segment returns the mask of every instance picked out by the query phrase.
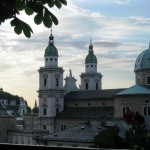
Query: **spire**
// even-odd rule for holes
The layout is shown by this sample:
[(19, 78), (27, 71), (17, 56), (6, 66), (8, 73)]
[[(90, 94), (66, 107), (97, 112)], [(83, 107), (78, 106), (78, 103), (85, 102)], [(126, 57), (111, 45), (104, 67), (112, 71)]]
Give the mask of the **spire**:
[(54, 43), (54, 36), (52, 34), (52, 27), (51, 29), (51, 33), (49, 39), (49, 44)]
[(90, 42), (89, 49), (89, 53), (94, 53), (93, 48), (92, 42), (92, 38), (90, 38)]

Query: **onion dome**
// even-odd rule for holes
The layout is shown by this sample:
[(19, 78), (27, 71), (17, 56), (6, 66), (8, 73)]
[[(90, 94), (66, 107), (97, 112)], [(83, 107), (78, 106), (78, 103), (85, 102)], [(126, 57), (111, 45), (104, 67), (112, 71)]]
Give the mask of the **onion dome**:
[(89, 51), (89, 52), (87, 56), (86, 55), (85, 63), (97, 63), (97, 59), (94, 53), (93, 48), (92, 42), (90, 40)]
[(150, 69), (150, 46), (149, 44), (149, 48), (140, 53), (136, 60), (134, 70), (135, 71), (145, 70)]
[(52, 30), (51, 29), (51, 34), (49, 38), (49, 43), (46, 49), (45, 50), (45, 56), (58, 56), (58, 51), (54, 44), (54, 38), (52, 34)]

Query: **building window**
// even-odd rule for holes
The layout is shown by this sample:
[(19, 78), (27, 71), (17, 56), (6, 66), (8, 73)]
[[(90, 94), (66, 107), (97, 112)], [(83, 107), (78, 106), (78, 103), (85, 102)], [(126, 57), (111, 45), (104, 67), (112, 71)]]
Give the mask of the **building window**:
[(57, 61), (57, 59), (54, 60)]
[(91, 103), (88, 103), (88, 106), (91, 106)]
[(46, 130), (47, 126), (45, 125), (43, 125), (43, 130)]
[(61, 125), (61, 131), (66, 129), (66, 125)]
[(123, 116), (129, 111), (129, 107), (123, 107)]
[(103, 102), (102, 105), (106, 105), (107, 104)]
[(77, 102), (75, 105), (76, 106), (78, 106)]
[(146, 99), (148, 100), (145, 100), (145, 104), (146, 104), (150, 103), (150, 100)]
[(47, 79), (45, 77), (44, 82), (44, 86), (47, 86)]
[(89, 67), (89, 65), (86, 66)]
[(47, 113), (47, 112), (46, 108), (43, 108), (43, 115), (46, 115)]
[(59, 79), (56, 79), (56, 87), (60, 86), (59, 85)]
[(150, 107), (144, 107), (144, 115), (150, 115)]
[(93, 67), (93, 65), (90, 66)]
[(54, 58), (50, 58), (51, 62), (53, 59)]
[(56, 115), (60, 114), (59, 113), (59, 108), (56, 108)]
[(85, 89), (86, 89), (90, 88), (88, 87), (88, 83), (85, 83)]
[(148, 76), (147, 79), (147, 84), (150, 84), (150, 76)]
[(98, 90), (98, 83), (96, 83), (96, 90)]
[(48, 61), (47, 57), (45, 60)]
[(140, 84), (140, 78), (137, 79), (137, 84)]

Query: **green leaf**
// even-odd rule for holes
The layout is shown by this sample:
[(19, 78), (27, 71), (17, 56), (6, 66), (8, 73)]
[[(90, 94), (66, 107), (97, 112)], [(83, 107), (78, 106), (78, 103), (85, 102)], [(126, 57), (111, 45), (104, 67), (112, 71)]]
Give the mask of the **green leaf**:
[(58, 1), (60, 0), (55, 0), (55, 3), (56, 7), (60, 9), (62, 6), (62, 4)]
[(17, 22), (15, 17), (12, 21), (11, 19), (10, 25), (11, 23), (11, 26), (15, 26)]
[(52, 25), (52, 21), (50, 17), (47, 12), (46, 10), (44, 16), (43, 20), (43, 24), (48, 28), (50, 28)]
[(62, 4), (67, 5), (67, 1), (65, 0), (59, 0)]
[(54, 5), (54, 0), (51, 0), (47, 3), (49, 7), (53, 7)]
[(18, 26), (15, 26), (14, 29), (15, 33), (19, 35), (20, 34), (22, 33), (22, 29)]
[(32, 15), (34, 11), (33, 10), (31, 7), (27, 6), (26, 5), (25, 10), (26, 14), (28, 15)]
[(20, 11), (22, 11), (25, 7), (25, 0), (17, 0), (16, 3), (16, 8)]
[(37, 3), (30, 1), (29, 0), (28, 5), (31, 9), (32, 8), (33, 11), (37, 13), (42, 13), (43, 12), (44, 6), (41, 4), (37, 2)]
[(34, 18), (34, 22), (38, 25), (42, 23), (43, 19), (43, 17), (41, 13), (38, 13)]
[(15, 26), (14, 29), (15, 33), (20, 34), (20, 30), (23, 30), (24, 35), (29, 38), (31, 37), (31, 31), (33, 34), (33, 32), (30, 26), (26, 23), (16, 17), (11, 21), (11, 25), (14, 26)]
[(52, 20), (55, 25), (58, 25), (58, 20), (48, 9), (48, 14), (50, 15)]
[(24, 35), (28, 38), (32, 37), (31, 36), (31, 33), (29, 29), (28, 28), (24, 28), (23, 31)]

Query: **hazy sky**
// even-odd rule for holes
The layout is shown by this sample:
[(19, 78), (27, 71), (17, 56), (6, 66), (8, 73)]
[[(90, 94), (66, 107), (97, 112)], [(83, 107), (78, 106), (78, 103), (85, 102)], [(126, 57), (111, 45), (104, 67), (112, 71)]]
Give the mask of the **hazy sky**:
[[(85, 71), (85, 65), (84, 67), (85, 58), (88, 53), (90, 38), (92, 38), (94, 48), (94, 52), (98, 60), (98, 71), (103, 75), (102, 82), (102, 89), (121, 88), (129, 87), (135, 84), (134, 64), (137, 57), (141, 52), (149, 47), (150, 38), (150, 0), (93, 0), (95, 1), (87, 0), (68, 0), (68, 5), (64, 6), (60, 9), (56, 8), (52, 8), (51, 11), (55, 14), (59, 21), (58, 25), (53, 27), (53, 33), (55, 44), (59, 53), (59, 66), (65, 70), (64, 75), (64, 79), (69, 73), (69, 69), (71, 69), (73, 75), (77, 80), (77, 87), (80, 83), (80, 74)], [(34, 33), (30, 39), (26, 38), (23, 34), (19, 35), (15, 34), (10, 24), (9, 20), (4, 23), (0, 26), (0, 86), (2, 86), (4, 90), (13, 94), (21, 96), (25, 99), (32, 108), (36, 99), (38, 102), (38, 95), (37, 91), (39, 88), (39, 74), (38, 69), (44, 66), (44, 51), (48, 44), (48, 38), (50, 34), (50, 29), (46, 28), (43, 24), (36, 26), (33, 21), (34, 13), (32, 17), (26, 16), (22, 11), (20, 17), (32, 27)]]

